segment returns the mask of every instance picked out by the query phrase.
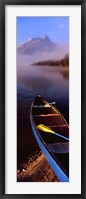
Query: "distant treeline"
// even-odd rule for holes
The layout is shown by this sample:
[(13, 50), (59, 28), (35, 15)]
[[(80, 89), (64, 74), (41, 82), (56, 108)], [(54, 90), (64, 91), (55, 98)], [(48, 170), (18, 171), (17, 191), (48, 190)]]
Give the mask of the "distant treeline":
[(65, 56), (63, 59), (57, 60), (52, 60), (40, 61), (32, 64), (35, 65), (40, 65), (44, 66), (42, 65), (47, 66), (65, 66), (63, 67), (68, 66), (69, 66), (69, 55), (68, 54), (66, 55)]

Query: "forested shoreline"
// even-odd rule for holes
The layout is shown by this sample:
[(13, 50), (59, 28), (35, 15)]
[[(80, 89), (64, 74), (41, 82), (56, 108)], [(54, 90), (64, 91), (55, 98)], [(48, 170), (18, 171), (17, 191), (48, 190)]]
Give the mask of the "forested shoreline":
[(69, 55), (68, 54), (66, 55), (65, 56), (63, 59), (55, 60), (45, 60), (47, 61), (44, 60), (31, 64), (34, 65), (49, 66), (62, 66), (66, 67), (67, 66), (68, 68), (69, 64)]

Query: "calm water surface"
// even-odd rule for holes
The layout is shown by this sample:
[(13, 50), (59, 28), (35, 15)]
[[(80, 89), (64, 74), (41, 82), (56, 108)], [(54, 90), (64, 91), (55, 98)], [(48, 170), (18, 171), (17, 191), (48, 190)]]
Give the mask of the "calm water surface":
[[(18, 73), (18, 79), (17, 83), (18, 87), (18, 99), (22, 100), (23, 105), (22, 107), (24, 108), (25, 103), (30, 100), (30, 104), (34, 98), (36, 94), (39, 94), (48, 101), (50, 102), (55, 101), (56, 103), (55, 107), (56, 106), (59, 109), (66, 119), (68, 122), (69, 120), (69, 70), (66, 66), (66, 68), (60, 67), (54, 66), (56, 67), (50, 66), (26, 66), (22, 68), (18, 68), (17, 75)], [(19, 104), (18, 105), (19, 107)]]

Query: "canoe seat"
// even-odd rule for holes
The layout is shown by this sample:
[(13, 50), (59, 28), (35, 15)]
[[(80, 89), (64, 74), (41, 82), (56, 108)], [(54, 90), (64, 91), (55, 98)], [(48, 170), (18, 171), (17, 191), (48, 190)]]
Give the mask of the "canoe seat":
[(47, 117), (58, 116), (60, 114), (55, 113), (57, 114), (44, 114), (36, 115), (32, 115), (35, 117)]
[(69, 142), (58, 142), (60, 143), (56, 143), (50, 144), (52, 143), (47, 144), (48, 148), (55, 153), (69, 153)]
[(46, 105), (33, 105), (33, 108), (44, 108), (49, 107), (50, 109), (50, 105), (48, 104), (44, 104)]
[[(58, 115), (60, 114), (57, 114), (53, 116), (48, 116), (50, 115), (43, 117), (40, 116), (34, 117), (34, 121), (36, 125), (36, 126), (40, 124), (43, 124), (47, 126), (55, 126), (53, 125), (57, 126), (55, 125), (59, 126), (57, 125), (63, 125), (64, 123), (63, 119)], [(35, 115), (35, 114), (34, 113), (34, 115)], [(39, 114), (38, 113), (38, 115), (39, 115)]]
[(51, 127), (51, 125), (47, 127), (51, 128), (62, 127), (66, 127), (68, 125), (64, 124), (60, 124), (62, 125), (53, 125)]

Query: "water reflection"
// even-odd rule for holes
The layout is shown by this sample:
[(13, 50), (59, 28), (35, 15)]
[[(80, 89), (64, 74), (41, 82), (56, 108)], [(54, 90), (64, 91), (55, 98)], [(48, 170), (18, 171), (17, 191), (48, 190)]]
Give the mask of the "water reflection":
[(68, 84), (69, 74), (68, 69), (53, 67), (54, 68), (50, 67), (36, 66), (30, 66), (24, 70), (23, 73), (18, 74), (18, 82), (20, 82), (27, 86), (28, 89), (32, 90), (32, 92), (36, 92), (40, 94), (46, 95), (46, 91), (47, 93), (47, 95), (51, 96), (52, 94), (58, 98), (59, 98), (65, 95), (68, 95)]
[(61, 75), (62, 75), (65, 80), (69, 80), (69, 70), (67, 69), (63, 69), (65, 70), (61, 70), (59, 71)]
[(25, 99), (32, 98), (32, 99), (34, 98), (36, 94), (40, 94), (43, 97), (47, 99), (45, 100), (52, 101), (56, 101), (58, 106), (61, 111), (62, 109), (63, 114), (68, 118), (69, 114), (68, 110), (69, 106), (69, 70), (68, 68), (60, 67), (38, 66), (32, 66), (30, 65), (25, 67), (18, 67), (18, 71), (17, 75), (18, 79), (18, 97), (27, 98)]

